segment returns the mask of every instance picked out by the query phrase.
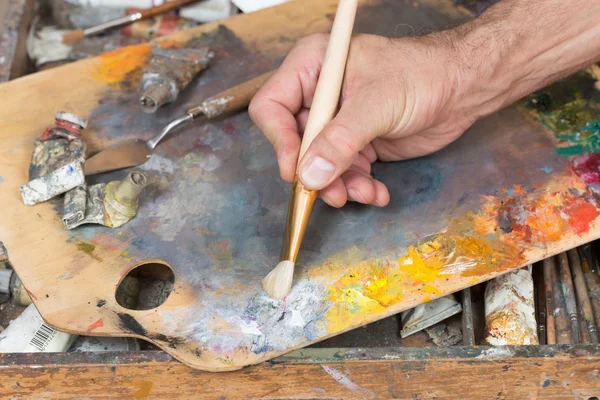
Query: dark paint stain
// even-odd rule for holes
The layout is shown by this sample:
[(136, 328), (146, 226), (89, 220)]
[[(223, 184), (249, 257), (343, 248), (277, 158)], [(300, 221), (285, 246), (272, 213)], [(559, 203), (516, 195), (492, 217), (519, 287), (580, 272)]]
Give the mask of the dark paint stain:
[(128, 314), (122, 313), (117, 313), (118, 318), (119, 317), (122, 329), (129, 331), (142, 336), (148, 337), (147, 332), (139, 323), (135, 318)]
[(546, 375), (542, 384), (543, 389), (544, 388), (549, 386), (550, 385), (550, 381), (549, 376)]
[(106, 304), (106, 300), (102, 300), (104, 299), (98, 301), (96, 306), (99, 308), (104, 306)]
[(504, 233), (510, 233), (513, 231), (511, 218), (510, 217), (509, 212), (505, 207), (501, 207), (498, 212), (497, 220), (499, 226)]
[(511, 365), (507, 365), (509, 364), (505, 365), (502, 367), (502, 371), (506, 372), (507, 371), (511, 368)]
[(168, 336), (163, 334), (155, 333), (148, 333), (147, 331), (135, 318), (128, 314), (122, 313), (116, 313), (120, 320), (121, 329), (132, 332), (139, 335), (155, 341), (160, 341), (166, 343), (169, 347), (174, 348), (186, 342), (186, 338), (182, 337)]

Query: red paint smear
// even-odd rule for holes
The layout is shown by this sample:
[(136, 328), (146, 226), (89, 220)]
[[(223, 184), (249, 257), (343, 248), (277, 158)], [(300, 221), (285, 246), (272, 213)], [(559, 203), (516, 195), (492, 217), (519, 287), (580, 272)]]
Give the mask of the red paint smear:
[(600, 214), (594, 205), (587, 203), (582, 203), (570, 207), (566, 210), (569, 216), (569, 223), (576, 234), (581, 235), (588, 232), (590, 228), (591, 224)]
[(98, 319), (98, 320), (91, 324), (87, 329), (87, 331), (92, 331), (98, 328), (104, 326), (103, 321), (102, 319)]
[(600, 184), (600, 154), (594, 153), (589, 153), (578, 157), (574, 159), (573, 164), (573, 169), (576, 174), (583, 179), (586, 184)]
[(26, 289), (27, 293), (33, 298), (36, 300), (38, 300), (38, 298), (30, 291)]

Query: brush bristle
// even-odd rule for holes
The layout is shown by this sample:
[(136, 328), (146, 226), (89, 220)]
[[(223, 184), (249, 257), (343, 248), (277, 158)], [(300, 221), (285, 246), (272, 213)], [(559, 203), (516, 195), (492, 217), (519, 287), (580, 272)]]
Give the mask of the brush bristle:
[(71, 44), (83, 38), (84, 34), (83, 30), (79, 29), (75, 30), (65, 33), (62, 38), (62, 42), (65, 44)]
[(272, 298), (279, 300), (283, 299), (290, 291), (292, 285), (295, 263), (289, 260), (285, 260), (278, 263), (278, 265), (262, 280), (262, 286), (266, 293)]

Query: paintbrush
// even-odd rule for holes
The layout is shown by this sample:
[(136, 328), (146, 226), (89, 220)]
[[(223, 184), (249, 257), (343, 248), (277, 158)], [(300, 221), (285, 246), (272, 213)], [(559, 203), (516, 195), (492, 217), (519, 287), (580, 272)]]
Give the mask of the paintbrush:
[(67, 44), (71, 44), (86, 37), (99, 34), (111, 29), (131, 24), (137, 21), (153, 17), (179, 8), (186, 5), (199, 1), (200, 0), (172, 0), (157, 6), (146, 9), (100, 24), (96, 26), (85, 29), (78, 29), (67, 32), (62, 35), (62, 43)]
[(572, 344), (572, 336), (573, 336), (568, 315), (566, 310), (565, 299), (563, 295), (560, 279), (559, 278), (560, 274), (558, 269), (558, 265), (553, 265), (551, 281), (553, 286), (552, 290), (553, 296), (554, 316), (556, 339), (556, 344)]
[(546, 324), (545, 322), (546, 330), (546, 344), (556, 344), (556, 336), (554, 314), (554, 306), (553, 283), (552, 279), (554, 267), (554, 258), (552, 257), (543, 260), (543, 275), (545, 291), (545, 306)]
[(567, 254), (563, 252), (559, 254), (559, 268), (561, 281), (561, 285), (563, 293), (568, 316), (571, 322), (572, 340), (574, 345), (581, 343), (581, 334), (574, 289)]
[(586, 244), (586, 245), (579, 247), (582, 270), (584, 275), (585, 282), (588, 289), (588, 294), (591, 304), (595, 322), (596, 328), (600, 330), (600, 276), (595, 271), (596, 267), (594, 266), (596, 262), (592, 252), (591, 244)]
[(546, 323), (546, 310), (545, 285), (543, 275), (543, 267), (541, 263), (536, 263), (533, 267), (535, 272), (534, 277), (535, 304), (536, 308), (538, 327), (538, 336), (539, 344), (543, 345), (547, 344)]
[(173, 120), (153, 138), (147, 141), (138, 139), (122, 142), (102, 151), (87, 159), (84, 165), (84, 175), (90, 175), (140, 165), (146, 162), (159, 142), (169, 133), (176, 128), (186, 124), (202, 116), (207, 119), (212, 119), (221, 115), (238, 111), (246, 107), (258, 90), (271, 75), (274, 71), (270, 71), (209, 98), (205, 100), (199, 105), (190, 109), (182, 116)]
[(581, 333), (587, 333), (584, 337), (584, 342), (595, 344), (599, 342), (598, 332), (594, 320), (594, 315), (583, 272), (581, 260), (576, 249), (572, 249), (568, 251), (568, 256), (570, 263), (574, 286), (580, 313), (582, 315), (584, 328)]
[[(334, 116), (338, 105), (345, 68), (357, 7), (358, 0), (340, 0), (337, 9), (325, 55), (303, 137), (298, 158), (298, 163), (314, 139)], [(262, 285), (266, 293), (273, 298), (278, 299), (284, 298), (291, 288), (295, 263), (312, 208), (317, 195), (316, 191), (305, 188), (299, 180), (296, 174), (290, 197), (282, 250), (279, 264), (262, 280)]]

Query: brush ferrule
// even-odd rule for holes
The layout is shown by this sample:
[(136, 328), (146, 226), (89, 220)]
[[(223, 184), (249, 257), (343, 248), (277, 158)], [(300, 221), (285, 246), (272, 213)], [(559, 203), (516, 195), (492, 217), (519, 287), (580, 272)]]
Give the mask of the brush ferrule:
[(280, 261), (288, 260), (295, 263), (315, 200), (317, 196), (317, 191), (306, 189), (296, 176), (293, 184), (288, 207), (288, 211), (282, 249), (280, 257)]
[(138, 20), (142, 18), (142, 14), (139, 12), (130, 14), (114, 20), (103, 23), (93, 27), (88, 28), (83, 30), (84, 36), (88, 36), (98, 34), (110, 29), (120, 27), (127, 24)]

